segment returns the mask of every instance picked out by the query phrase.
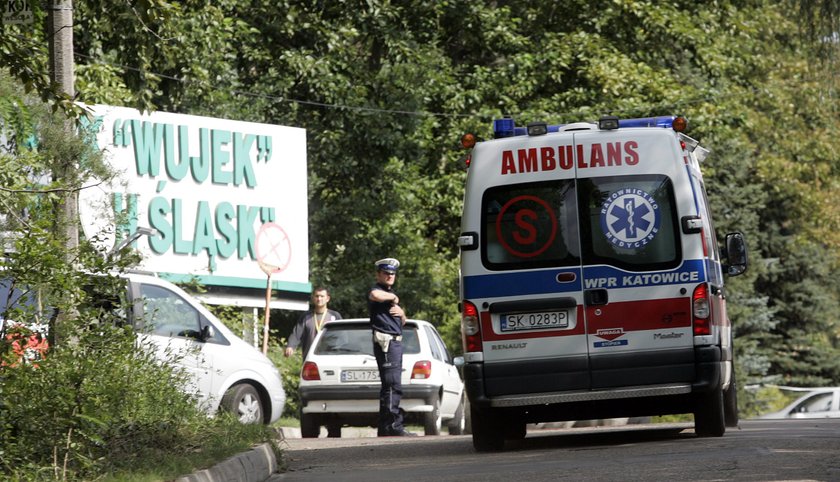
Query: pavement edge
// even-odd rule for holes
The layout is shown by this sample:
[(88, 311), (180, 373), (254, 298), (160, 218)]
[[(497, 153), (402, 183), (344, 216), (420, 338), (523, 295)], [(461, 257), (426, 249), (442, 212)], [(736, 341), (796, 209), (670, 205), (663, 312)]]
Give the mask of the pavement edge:
[(277, 457), (270, 443), (263, 443), (245, 452), (236, 455), (209, 468), (175, 479), (176, 482), (264, 482), (273, 474), (277, 472), (278, 468)]

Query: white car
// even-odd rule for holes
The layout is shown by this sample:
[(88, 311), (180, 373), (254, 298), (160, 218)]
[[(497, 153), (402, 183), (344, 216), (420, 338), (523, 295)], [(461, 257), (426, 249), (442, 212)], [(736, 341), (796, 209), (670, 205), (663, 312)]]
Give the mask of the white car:
[(234, 413), (242, 423), (272, 423), (279, 419), (284, 408), (285, 396), (280, 373), (271, 360), (236, 335), (198, 301), (174, 284), (150, 275), (129, 273), (122, 276), (129, 281), (128, 290), (133, 307), (132, 319), (142, 338), (155, 345), (162, 357), (174, 352), (178, 354), (177, 363), (191, 373), (192, 389), (198, 394), (201, 405), (211, 415), (222, 409)]
[(758, 417), (761, 419), (802, 419), (825, 418), (840, 418), (840, 387), (829, 387), (827, 388), (821, 388), (810, 391), (779, 411), (774, 412)]
[[(371, 329), (369, 319), (347, 319), (328, 322), (317, 335), (302, 367), (299, 390), (301, 402), (301, 432), (303, 437), (318, 437), (321, 426), (326, 426), (329, 436), (340, 436), (341, 426), (377, 426), (380, 384), (378, 369), (374, 355)], [(401, 407), (405, 412), (405, 425), (423, 425), (425, 435), (439, 435), (444, 424), (450, 434), (456, 435), (464, 433), (464, 386), (458, 370), (435, 327), (430, 322), (419, 320), (408, 320), (403, 328), (403, 362)]]
[[(125, 281), (126, 295), (131, 307), (130, 314), (123, 313), (120, 300), (110, 299), (97, 289), (92, 275), (90, 284), (85, 287), (103, 308), (114, 311), (118, 318), (127, 320), (137, 330), (139, 343), (153, 349), (159, 358), (185, 369), (189, 376), (188, 391), (196, 395), (200, 406), (211, 416), (221, 409), (232, 412), (243, 423), (272, 423), (280, 418), (285, 402), (285, 395), (280, 374), (272, 362), (258, 350), (238, 337), (196, 299), (172, 283), (151, 275), (135, 273), (118, 275)], [(7, 311), (5, 301), (23, 303), (27, 302), (18, 289), (11, 293), (12, 282), (8, 279), (0, 279), (0, 313)]]

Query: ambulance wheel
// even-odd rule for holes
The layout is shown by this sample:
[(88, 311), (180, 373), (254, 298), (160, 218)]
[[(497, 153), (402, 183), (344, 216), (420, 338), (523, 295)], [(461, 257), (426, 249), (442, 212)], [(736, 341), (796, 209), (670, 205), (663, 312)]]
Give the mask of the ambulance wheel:
[(499, 451), (503, 450), (505, 441), (504, 427), (499, 421), (502, 414), (491, 408), (478, 408), (473, 405), (470, 406), (471, 416), (473, 445), (477, 452), (486, 452)]
[(731, 381), (728, 389), (724, 393), (724, 411), (725, 427), (738, 427), (739, 421), (739, 417), (737, 401), (737, 387), (734, 370), (733, 371)]
[(440, 411), (440, 400), (436, 395), (432, 404), (433, 410), (424, 414), (424, 434), (428, 436), (431, 435), (440, 435), (442, 424), (442, 419)]
[(506, 440), (521, 440), (525, 438), (527, 431), (526, 424), (524, 421), (516, 420), (507, 420), (505, 423), (505, 428), (504, 428)]
[(694, 413), (695, 423), (695, 433), (700, 437), (719, 437), (723, 435), (725, 431), (725, 425), (723, 393), (722, 388), (718, 387), (710, 392), (701, 396), (698, 401), (698, 405)]
[(317, 438), (320, 433), (320, 424), (317, 416), (309, 414), (303, 413), (302, 412), (300, 420), (301, 434), (302, 438)]

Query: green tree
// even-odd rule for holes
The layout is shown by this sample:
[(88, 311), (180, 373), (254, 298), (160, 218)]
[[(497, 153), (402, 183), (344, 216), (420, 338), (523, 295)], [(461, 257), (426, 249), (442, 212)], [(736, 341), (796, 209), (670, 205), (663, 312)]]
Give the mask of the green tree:
[[(836, 208), (837, 159), (831, 140), (837, 138), (834, 24), (816, 22), (837, 17), (807, 14), (817, 5), (836, 10), (835, 2), (773, 2), (765, 0), (714, 2), (619, 0), (608, 2), (393, 2), (340, 2), (228, 0), (208, 6), (200, 2), (151, 0), (113, 5), (97, 0), (76, 1), (78, 89), (85, 102), (129, 103), (138, 107), (305, 127), (308, 137), (312, 280), (333, 287), (333, 305), (348, 317), (365, 314), (363, 294), (371, 281), (374, 260), (393, 255), (405, 263), (398, 284), (410, 313), (441, 325), (451, 347), (458, 345), (457, 283), (459, 218), (464, 172), (456, 141), (466, 130), (487, 137), (491, 118), (511, 113), (521, 123), (539, 120), (555, 123), (595, 119), (604, 113), (628, 117), (681, 113), (691, 119), (692, 135), (714, 151), (704, 167), (719, 232), (744, 230), (750, 243), (752, 268), (728, 287), (730, 314), (739, 340), (737, 357), (742, 384), (778, 381), (801, 384), (840, 383), (840, 375), (829, 360), (838, 360), (838, 322), (830, 318), (840, 294), (831, 281), (840, 247), (840, 214)], [(17, 76), (36, 86), (41, 51), (32, 46), (44, 37), (37, 27), (32, 34), (16, 33), (30, 43), (0, 43)], [(22, 48), (35, 56), (32, 65), (21, 61)], [(803, 12), (799, 25), (789, 11)], [(813, 25), (818, 35), (800, 36)]]

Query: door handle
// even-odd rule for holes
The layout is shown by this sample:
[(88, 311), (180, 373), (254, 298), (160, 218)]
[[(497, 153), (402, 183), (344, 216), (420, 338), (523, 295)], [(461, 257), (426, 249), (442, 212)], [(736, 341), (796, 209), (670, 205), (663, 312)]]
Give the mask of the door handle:
[(605, 305), (608, 303), (608, 293), (607, 289), (593, 289), (584, 291), (584, 302), (586, 306), (590, 306)]

